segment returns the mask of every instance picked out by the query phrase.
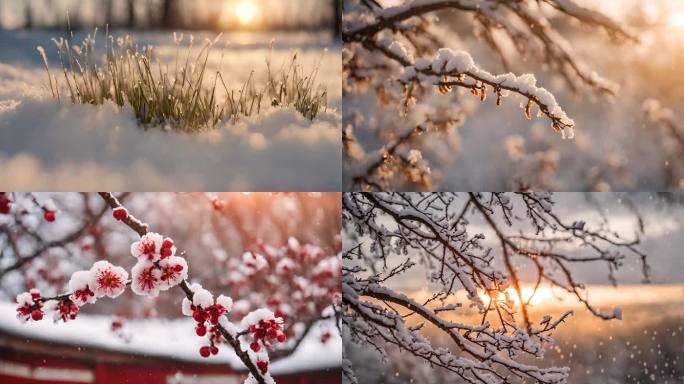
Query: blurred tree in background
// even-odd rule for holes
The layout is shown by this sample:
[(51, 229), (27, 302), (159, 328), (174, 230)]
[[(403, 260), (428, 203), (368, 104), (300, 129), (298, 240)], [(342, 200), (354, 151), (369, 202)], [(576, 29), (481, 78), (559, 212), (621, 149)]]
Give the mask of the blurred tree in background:
[(69, 15), (71, 28), (76, 29), (107, 25), (116, 28), (137, 28), (233, 30), (329, 30), (339, 37), (342, 8), (342, 0), (321, 1), (317, 0), (114, 0), (0, 0), (0, 29), (29, 28), (67, 28), (67, 11)]

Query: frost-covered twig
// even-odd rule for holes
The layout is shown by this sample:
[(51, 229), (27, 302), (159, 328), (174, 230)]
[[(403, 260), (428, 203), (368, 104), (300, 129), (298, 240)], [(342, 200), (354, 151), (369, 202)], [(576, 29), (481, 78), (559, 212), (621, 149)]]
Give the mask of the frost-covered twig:
[[(516, 1), (484, 0), (406, 0), (394, 6), (385, 8), (372, 1), (350, 0), (346, 3), (343, 60), (346, 98), (354, 99), (354, 94), (367, 103), (369, 90), (374, 93), (377, 104), (368, 107), (378, 109), (352, 114), (345, 121), (345, 139), (355, 138), (363, 133), (364, 141), (345, 146), (345, 181), (353, 190), (416, 189), (431, 190), (441, 172), (431, 172), (430, 162), (449, 158), (451, 151), (458, 150), (457, 129), (466, 119), (455, 116), (473, 108), (460, 108), (465, 104), (454, 88), (465, 88), (483, 101), (491, 94), (500, 105), (504, 96), (515, 94), (524, 98), (521, 107), (529, 120), (533, 115), (533, 107), (538, 107), (538, 116), (547, 116), (551, 121), (551, 126), (565, 138), (573, 138), (574, 121), (569, 118), (552, 93), (538, 85), (534, 74), (517, 75), (513, 73), (494, 74), (475, 63), (470, 52), (453, 47), (461, 43), (461, 32), (469, 27), (490, 46), (501, 59), (507, 72), (515, 60), (525, 60), (535, 51), (551, 70), (562, 77), (569, 88), (576, 92), (585, 86), (615, 96), (618, 86), (604, 79), (581, 61), (569, 42), (555, 26), (556, 19), (572, 18), (583, 24), (605, 30), (608, 34), (621, 40), (637, 41), (636, 35), (608, 15), (581, 6), (572, 0)], [(401, 160), (400, 154), (410, 152), (421, 160), (418, 173), (415, 164)], [(417, 126), (424, 128), (423, 134), (407, 138), (402, 135)], [(367, 131), (376, 135), (378, 143), (373, 142), (375, 149), (363, 148), (370, 142)], [(448, 128), (433, 127), (433, 121), (454, 121)], [(467, 17), (451, 15), (444, 10), (454, 10)], [(529, 184), (528, 180), (519, 180), (521, 186)], [(451, 148), (436, 145), (443, 141)], [(430, 151), (432, 156), (423, 155), (423, 151)], [(436, 139), (438, 134), (449, 141)]]

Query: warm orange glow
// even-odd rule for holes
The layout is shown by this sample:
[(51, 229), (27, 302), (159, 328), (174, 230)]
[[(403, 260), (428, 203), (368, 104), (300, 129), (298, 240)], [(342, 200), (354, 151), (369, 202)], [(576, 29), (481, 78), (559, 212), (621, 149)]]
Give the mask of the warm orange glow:
[(234, 12), (236, 17), (240, 24), (244, 25), (248, 25), (254, 22), (259, 10), (256, 4), (252, 1), (247, 0), (243, 0), (238, 2), (235, 6)]
[[(534, 287), (522, 287), (521, 290), (523, 300), (533, 306), (543, 304), (553, 297), (552, 293), (550, 289), (545, 287), (538, 287), (535, 293)], [(499, 302), (503, 303), (507, 301), (507, 294), (509, 299), (515, 307), (520, 307), (520, 299), (515, 288), (508, 288), (505, 293), (503, 292), (499, 292), (497, 297), (492, 297), (484, 291), (480, 291), (479, 295), (486, 307), (492, 298)]]
[(675, 12), (670, 15), (668, 19), (668, 24), (673, 27), (682, 28), (684, 28), (684, 12)]

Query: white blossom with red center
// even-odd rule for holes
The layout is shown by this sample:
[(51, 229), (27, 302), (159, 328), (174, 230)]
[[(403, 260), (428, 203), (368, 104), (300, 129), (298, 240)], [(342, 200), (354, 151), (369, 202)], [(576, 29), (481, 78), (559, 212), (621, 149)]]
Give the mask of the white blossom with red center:
[(158, 264), (161, 271), (160, 280), (160, 290), (167, 290), (172, 287), (177, 285), (182, 281), (186, 279), (188, 274), (188, 267), (185, 258), (174, 256), (173, 256), (160, 260)]
[(90, 270), (93, 274), (94, 288), (95, 297), (99, 298), (105, 296), (115, 298), (124, 292), (128, 277), (128, 273), (124, 268), (113, 265), (107, 261), (97, 261)]
[(140, 240), (135, 242), (131, 246), (131, 252), (134, 257), (138, 258), (138, 261), (131, 271), (132, 277), (132, 289), (135, 294), (156, 297), (160, 291), (164, 291), (179, 284), (188, 277), (188, 268), (186, 260), (181, 257), (175, 256), (176, 248), (172, 239), (166, 238), (159, 234), (151, 232), (142, 236)]
[(95, 284), (92, 271), (78, 271), (73, 273), (69, 281), (68, 286), (71, 293), (70, 297), (73, 302), (80, 306), (81, 306), (87, 303), (92, 303), (96, 302), (96, 298), (94, 290)]
[(242, 265), (244, 273), (250, 274), (268, 267), (268, 262), (264, 256), (260, 254), (253, 252), (247, 252), (242, 255), (243, 263)]
[(162, 271), (151, 261), (141, 257), (131, 271), (132, 277), (131, 289), (135, 294), (145, 296), (156, 297), (160, 291)]
[[(164, 242), (164, 237), (156, 232), (149, 232), (141, 237), (138, 241), (134, 242), (131, 246), (131, 255), (139, 259), (145, 259), (149, 261), (156, 261), (160, 259), (162, 255), (161, 254), (162, 246)], [(175, 247), (173, 247), (173, 251), (175, 252)]]

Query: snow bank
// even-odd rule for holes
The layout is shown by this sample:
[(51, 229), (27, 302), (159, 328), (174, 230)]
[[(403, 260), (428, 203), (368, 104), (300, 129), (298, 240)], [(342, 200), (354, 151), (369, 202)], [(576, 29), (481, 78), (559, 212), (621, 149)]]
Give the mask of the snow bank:
[[(236, 87), (244, 82), (254, 69), (257, 83), (264, 82), (266, 58), (270, 55), (274, 66), (280, 66), (296, 49), (300, 61), (309, 69), (320, 59), (319, 81), (328, 89), (329, 108), (312, 122), (303, 117), (294, 109), (273, 109), (235, 124), (225, 124), (215, 131), (194, 135), (165, 132), (160, 129), (142, 129), (135, 120), (132, 110), (119, 108), (111, 103), (101, 106), (61, 104), (51, 98), (45, 86), (47, 79), (35, 46), (44, 45), (53, 70), (57, 70), (56, 50), (49, 41), (52, 35), (45, 32), (0, 31), (0, 41), (9, 48), (0, 52), (0, 177), (4, 189), (31, 190), (43, 189), (58, 190), (244, 190), (261, 191), (284, 190), (341, 190), (341, 94), (339, 45), (314, 39), (304, 39), (300, 34), (279, 36), (272, 49), (264, 37), (227, 36), (224, 40), (232, 42), (225, 48), (217, 48), (206, 65), (210, 73), (220, 68), (229, 87)], [(155, 51), (162, 61), (174, 62), (176, 51), (171, 34), (145, 33), (135, 35), (136, 42), (155, 44)], [(197, 35), (196, 42), (210, 35)]]
[[(220, 348), (219, 354), (208, 359), (203, 358), (196, 352), (206, 339), (197, 337), (194, 331), (194, 321), (190, 318), (170, 320), (159, 319), (149, 320), (129, 320), (124, 324), (125, 330), (134, 336), (128, 343), (111, 331), (111, 317), (94, 315), (79, 314), (78, 319), (65, 323), (55, 324), (49, 321), (32, 322), (22, 325), (15, 316), (16, 303), (0, 302), (0, 332), (6, 332), (16, 336), (86, 347), (98, 348), (125, 353), (174, 359), (183, 361), (213, 364), (229, 364), (236, 369), (244, 369), (241, 362), (230, 348)], [(310, 332), (302, 342), (297, 351), (292, 355), (272, 363), (270, 367), (271, 373), (275, 375), (331, 368), (341, 367), (342, 345), (341, 339), (337, 333), (325, 344), (320, 343), (317, 332)], [(336, 332), (337, 327), (329, 326), (330, 332)]]
[(99, 108), (88, 105), (61, 105), (55, 101), (44, 99), (24, 99), (12, 108), (6, 107), (0, 111), (0, 174), (5, 189), (48, 189), (91, 190), (95, 188), (121, 190), (317, 190), (339, 190), (341, 179), (339, 168), (341, 161), (340, 134), (341, 118), (339, 112), (329, 111), (322, 114), (312, 123), (292, 109), (272, 110), (234, 125), (225, 125), (216, 131), (193, 135), (151, 129), (144, 131), (138, 126), (130, 109), (120, 110), (111, 103)]

